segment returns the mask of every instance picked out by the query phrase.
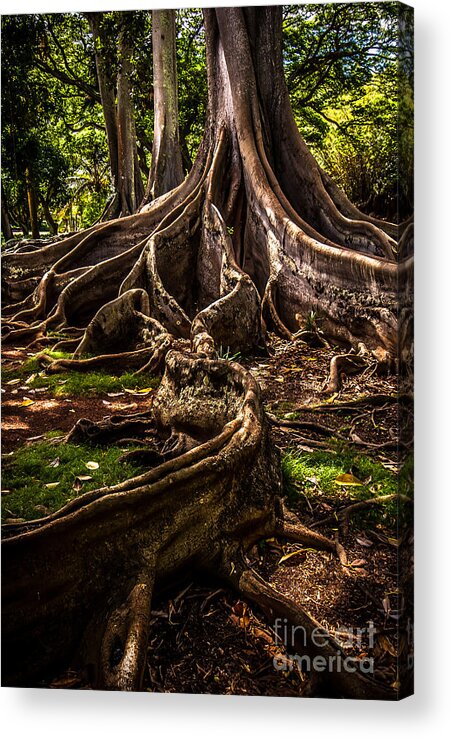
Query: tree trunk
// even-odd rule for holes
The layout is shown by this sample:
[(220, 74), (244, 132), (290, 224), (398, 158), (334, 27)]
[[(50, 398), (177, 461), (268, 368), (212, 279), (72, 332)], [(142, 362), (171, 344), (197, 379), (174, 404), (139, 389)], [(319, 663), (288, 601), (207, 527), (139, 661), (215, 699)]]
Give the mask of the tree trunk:
[(119, 67), (117, 81), (117, 118), (118, 140), (119, 180), (118, 187), (121, 213), (122, 217), (136, 212), (144, 194), (144, 190), (140, 172), (138, 159), (132, 95), (132, 69), (131, 58), (132, 50), (126, 21), (127, 13), (121, 13), (121, 18), (118, 43), (118, 49)]
[[(94, 644), (100, 684), (112, 688), (137, 688), (146, 644), (146, 626), (152, 593), (162, 584), (198, 571), (213, 571), (261, 607), (311, 631), (317, 625), (310, 616), (261, 580), (245, 562), (245, 550), (262, 536), (288, 533), (279, 503), (280, 473), (255, 381), (241, 365), (216, 359), (219, 348), (251, 353), (263, 348), (267, 327), (288, 337), (313, 310), (325, 336), (402, 362), (410, 348), (412, 261), (395, 262), (396, 242), (367, 218), (343, 216), (337, 192), (325, 187), (322, 174), (295, 127), (281, 70), (281, 7), (209, 9), (205, 11), (209, 97), (209, 116), (203, 141), (189, 178), (135, 215), (101, 225), (37, 251), (5, 255), (3, 268), (9, 338), (31, 339), (49, 329), (71, 329), (82, 336), (73, 358), (50, 363), (46, 371), (89, 370), (92, 366), (164, 370), (163, 382), (149, 413), (95, 423), (80, 421), (69, 438), (104, 442), (142, 432), (156, 439), (148, 454), (149, 472), (112, 488), (89, 492), (45, 520), (6, 527), (4, 546), (5, 683), (29, 682), (84, 639)], [(327, 674), (337, 693), (358, 697), (397, 697), (397, 693), (357, 674), (333, 672)], [(334, 542), (290, 523), (289, 536), (343, 555)], [(398, 309), (400, 287), (405, 298)], [(331, 639), (330, 650), (340, 650)]]
[(1, 225), (2, 231), (5, 241), (8, 241), (14, 238), (14, 236), (10, 222), (9, 213), (7, 205), (6, 197), (2, 184), (1, 193)]
[(105, 30), (102, 24), (103, 13), (87, 13), (86, 16), (88, 20), (94, 42), (97, 75), (108, 145), (110, 170), (113, 190), (117, 194), (119, 176), (118, 153), (118, 139), (116, 113), (115, 90), (115, 85), (108, 67), (105, 57), (102, 53), (102, 48), (106, 45)]
[(154, 79), (154, 136), (152, 154), (152, 164), (145, 195), (144, 204), (149, 202), (179, 185), (183, 178), (182, 158), (179, 139), (177, 74), (176, 63), (175, 30), (175, 10), (152, 10), (153, 75)]
[(107, 205), (101, 219), (102, 221), (131, 214), (136, 211), (143, 197), (144, 190), (139, 167), (131, 85), (132, 71), (131, 57), (132, 51), (125, 13), (120, 13), (119, 32), (117, 47), (118, 71), (115, 82), (108, 67), (108, 61), (102, 50), (107, 44), (107, 34), (102, 22), (103, 13), (88, 13), (87, 16), (95, 43), (97, 75), (107, 136), (112, 183), (114, 193)]
[(37, 210), (37, 203), (36, 192), (30, 170), (27, 167), (25, 175), (27, 194), (27, 199), (30, 218), (32, 238), (37, 239), (39, 238), (39, 226)]
[(50, 210), (48, 203), (44, 197), (40, 197), (40, 201), (44, 214), (47, 223), (49, 227), (49, 230), (52, 235), (57, 235), (58, 229), (57, 223), (55, 221)]

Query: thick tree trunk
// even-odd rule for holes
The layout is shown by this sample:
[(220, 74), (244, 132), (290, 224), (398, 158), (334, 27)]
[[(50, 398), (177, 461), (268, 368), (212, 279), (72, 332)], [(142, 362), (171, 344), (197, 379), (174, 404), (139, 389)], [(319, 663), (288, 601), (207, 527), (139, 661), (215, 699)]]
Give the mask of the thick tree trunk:
[[(32, 338), (51, 328), (69, 329), (81, 338), (72, 359), (51, 363), (46, 371), (87, 370), (94, 366), (166, 370), (151, 412), (96, 424), (80, 422), (69, 437), (103, 442), (143, 432), (156, 438), (148, 453), (149, 471), (116, 487), (89, 492), (46, 520), (6, 528), (4, 546), (4, 620), (7, 636), (5, 683), (31, 680), (76, 645), (86, 631), (85, 642), (94, 642), (100, 683), (111, 688), (136, 688), (146, 643), (146, 618), (154, 588), (194, 570), (213, 571), (265, 609), (311, 630), (317, 625), (310, 616), (267, 585), (245, 564), (244, 551), (262, 536), (278, 533), (344, 555), (335, 543), (295, 525), (286, 526), (278, 500), (280, 489), (279, 468), (254, 379), (240, 366), (215, 359), (219, 348), (245, 352), (263, 348), (268, 327), (288, 337), (313, 310), (324, 334), (337, 341), (402, 361), (410, 345), (412, 264), (410, 257), (395, 263), (396, 241), (366, 218), (344, 216), (337, 193), (326, 187), (320, 170), (295, 128), (281, 71), (280, 48), (281, 7), (205, 10), (210, 115), (199, 154), (187, 179), (138, 214), (98, 226), (41, 250), (8, 254), (4, 258), (4, 290), (8, 301), (6, 327), (11, 337)], [(361, 697), (393, 697), (397, 694), (357, 674), (346, 676), (333, 672), (327, 675), (338, 693)], [(398, 308), (400, 284), (404, 295)]]
[(178, 98), (175, 37), (175, 10), (152, 10), (153, 75), (154, 79), (154, 136), (152, 152), (152, 164), (145, 195), (144, 204), (149, 202), (179, 185), (183, 179), (182, 157), (179, 139), (178, 112)]

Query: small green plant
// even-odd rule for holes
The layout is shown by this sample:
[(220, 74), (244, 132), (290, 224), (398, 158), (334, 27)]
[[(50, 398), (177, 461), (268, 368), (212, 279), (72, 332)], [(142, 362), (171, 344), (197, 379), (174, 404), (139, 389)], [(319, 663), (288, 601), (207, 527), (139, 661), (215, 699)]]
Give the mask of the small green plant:
[(241, 352), (232, 353), (230, 347), (223, 348), (222, 344), (219, 349), (218, 354), (219, 358), (223, 359), (227, 361), (239, 361), (242, 357)]
[(20, 448), (11, 455), (4, 457), (2, 467), (2, 520), (10, 518), (36, 519), (59, 509), (72, 499), (92, 489), (111, 486), (138, 474), (143, 470), (133, 463), (120, 463), (119, 459), (127, 449), (111, 446), (103, 448), (86, 445), (64, 444), (53, 444), (47, 440)]
[(305, 320), (304, 330), (310, 332), (315, 332), (318, 327), (318, 315), (314, 310), (310, 310)]

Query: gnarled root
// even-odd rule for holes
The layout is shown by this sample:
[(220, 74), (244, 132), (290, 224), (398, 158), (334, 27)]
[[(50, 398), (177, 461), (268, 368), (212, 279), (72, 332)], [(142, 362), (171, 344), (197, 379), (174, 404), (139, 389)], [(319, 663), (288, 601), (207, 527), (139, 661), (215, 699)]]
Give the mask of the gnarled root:
[[(142, 646), (145, 641), (144, 616), (148, 608), (149, 585), (140, 578), (154, 561), (156, 587), (218, 559), (229, 535), (249, 546), (275, 527), (275, 496), (280, 494), (280, 471), (277, 454), (271, 443), (257, 383), (240, 365), (225, 361), (214, 361), (172, 351), (166, 355), (166, 370), (149, 415), (143, 413), (95, 424), (81, 420), (69, 437), (73, 440), (110, 441), (115, 438), (151, 437), (156, 430), (161, 440), (172, 439), (166, 454), (144, 473), (108, 488), (100, 488), (80, 495), (60, 510), (41, 519), (3, 526), (2, 551), (4, 574), (2, 579), (3, 679), (5, 684), (31, 684), (75, 651), (95, 613), (115, 606), (102, 644), (104, 683), (110, 688), (131, 688), (139, 682)], [(147, 585), (135, 590), (125, 606), (123, 593), (130, 591), (130, 582)], [(115, 637), (119, 637), (122, 650), (115, 651)]]
[(362, 371), (368, 364), (368, 360), (363, 356), (356, 355), (354, 351), (349, 353), (337, 355), (332, 358), (330, 363), (329, 376), (328, 380), (323, 389), (326, 394), (331, 394), (338, 393), (342, 387), (342, 379), (344, 375), (355, 374)]
[(291, 512), (282, 504), (280, 514), (277, 519), (276, 534), (295, 542), (301, 543), (302, 545), (336, 553), (336, 544), (326, 537), (317, 533), (309, 528), (305, 527), (299, 520), (296, 515)]
[(108, 619), (101, 645), (100, 662), (100, 687), (109, 690), (138, 691), (141, 687), (144, 668), (146, 663), (147, 652), (148, 629), (154, 575), (150, 573), (134, 586), (126, 601), (112, 612)]

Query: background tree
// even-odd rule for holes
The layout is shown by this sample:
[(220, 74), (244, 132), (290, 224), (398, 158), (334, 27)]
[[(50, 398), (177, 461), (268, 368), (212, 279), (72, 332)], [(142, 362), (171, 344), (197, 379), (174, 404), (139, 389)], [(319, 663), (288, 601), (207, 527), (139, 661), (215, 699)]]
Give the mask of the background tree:
[(107, 136), (111, 171), (114, 194), (102, 218), (122, 216), (135, 212), (143, 197), (144, 189), (139, 166), (133, 98), (133, 67), (132, 63), (133, 47), (137, 37), (137, 30), (141, 23), (143, 14), (122, 12), (117, 14), (101, 13), (91, 13), (87, 15), (94, 40), (95, 48), (97, 76)]
[(177, 80), (175, 34), (175, 10), (153, 10), (152, 15), (153, 73), (154, 95), (154, 133), (152, 153), (152, 163), (144, 201), (148, 202), (176, 187), (183, 179), (182, 158), (179, 139), (178, 87)]
[[(77, 190), (77, 180), (84, 177), (84, 164), (90, 157), (89, 147), (84, 146), (92, 132), (100, 133), (102, 126), (100, 106), (95, 100), (95, 90), (89, 83), (90, 63), (93, 59), (89, 30), (81, 17), (71, 15), (43, 16), (11, 16), (2, 18), (3, 67), (4, 77), (2, 100), (2, 181), (13, 224), (28, 233), (30, 225), (25, 169), (29, 168), (36, 192), (34, 198), (38, 219), (44, 222), (44, 230), (55, 231), (62, 208)], [(104, 141), (100, 138), (98, 144), (102, 159), (107, 161)], [(67, 68), (56, 54), (60, 46), (63, 50)], [(108, 191), (108, 184), (103, 194), (102, 206)]]
[[(401, 219), (409, 215), (412, 202), (413, 91), (411, 65), (403, 75), (398, 74), (397, 52), (398, 13), (396, 3), (288, 6), (284, 10), (284, 67), (296, 123), (326, 173), (332, 176), (352, 201), (378, 216), (396, 218), (393, 208), (398, 201)], [(4, 54), (5, 72), (16, 58), (21, 73), (7, 79), (26, 80), (29, 89), (19, 98), (24, 111), (15, 116), (15, 141), (11, 141), (6, 93), (4, 97), (3, 183), (13, 225), (28, 233), (31, 226), (25, 177), (16, 176), (18, 145), (35, 127), (32, 120), (49, 122), (37, 135), (38, 144), (25, 150), (34, 155), (41, 140), (59, 151), (65, 161), (58, 187), (51, 187), (51, 202), (45, 199), (48, 187), (38, 188), (37, 213), (47, 230), (54, 230), (51, 220), (63, 227), (85, 227), (99, 218), (108, 200), (110, 207), (103, 215), (119, 214), (117, 136), (117, 104), (119, 17), (116, 13), (89, 14), (91, 28), (82, 13), (10, 17), (3, 21), (4, 50), (11, 48), (12, 54)], [(207, 96), (206, 85), (205, 36), (201, 12), (197, 8), (177, 11), (176, 22), (179, 101), (179, 133), (184, 172), (189, 171), (201, 141), (205, 121)], [(131, 191), (149, 178), (154, 131), (151, 26), (149, 13), (125, 15), (133, 36), (130, 73), (122, 78), (132, 89), (133, 108), (125, 109), (125, 120), (134, 121), (136, 152), (126, 169), (135, 173), (127, 188)], [(393, 152), (399, 144), (399, 177)], [(403, 137), (398, 136), (397, 115), (402, 118)], [(35, 180), (41, 169), (29, 162)], [(91, 195), (86, 183), (93, 180)], [(400, 183), (397, 199), (396, 180)], [(40, 114), (45, 100), (45, 114)], [(11, 160), (15, 150), (16, 164)]]

